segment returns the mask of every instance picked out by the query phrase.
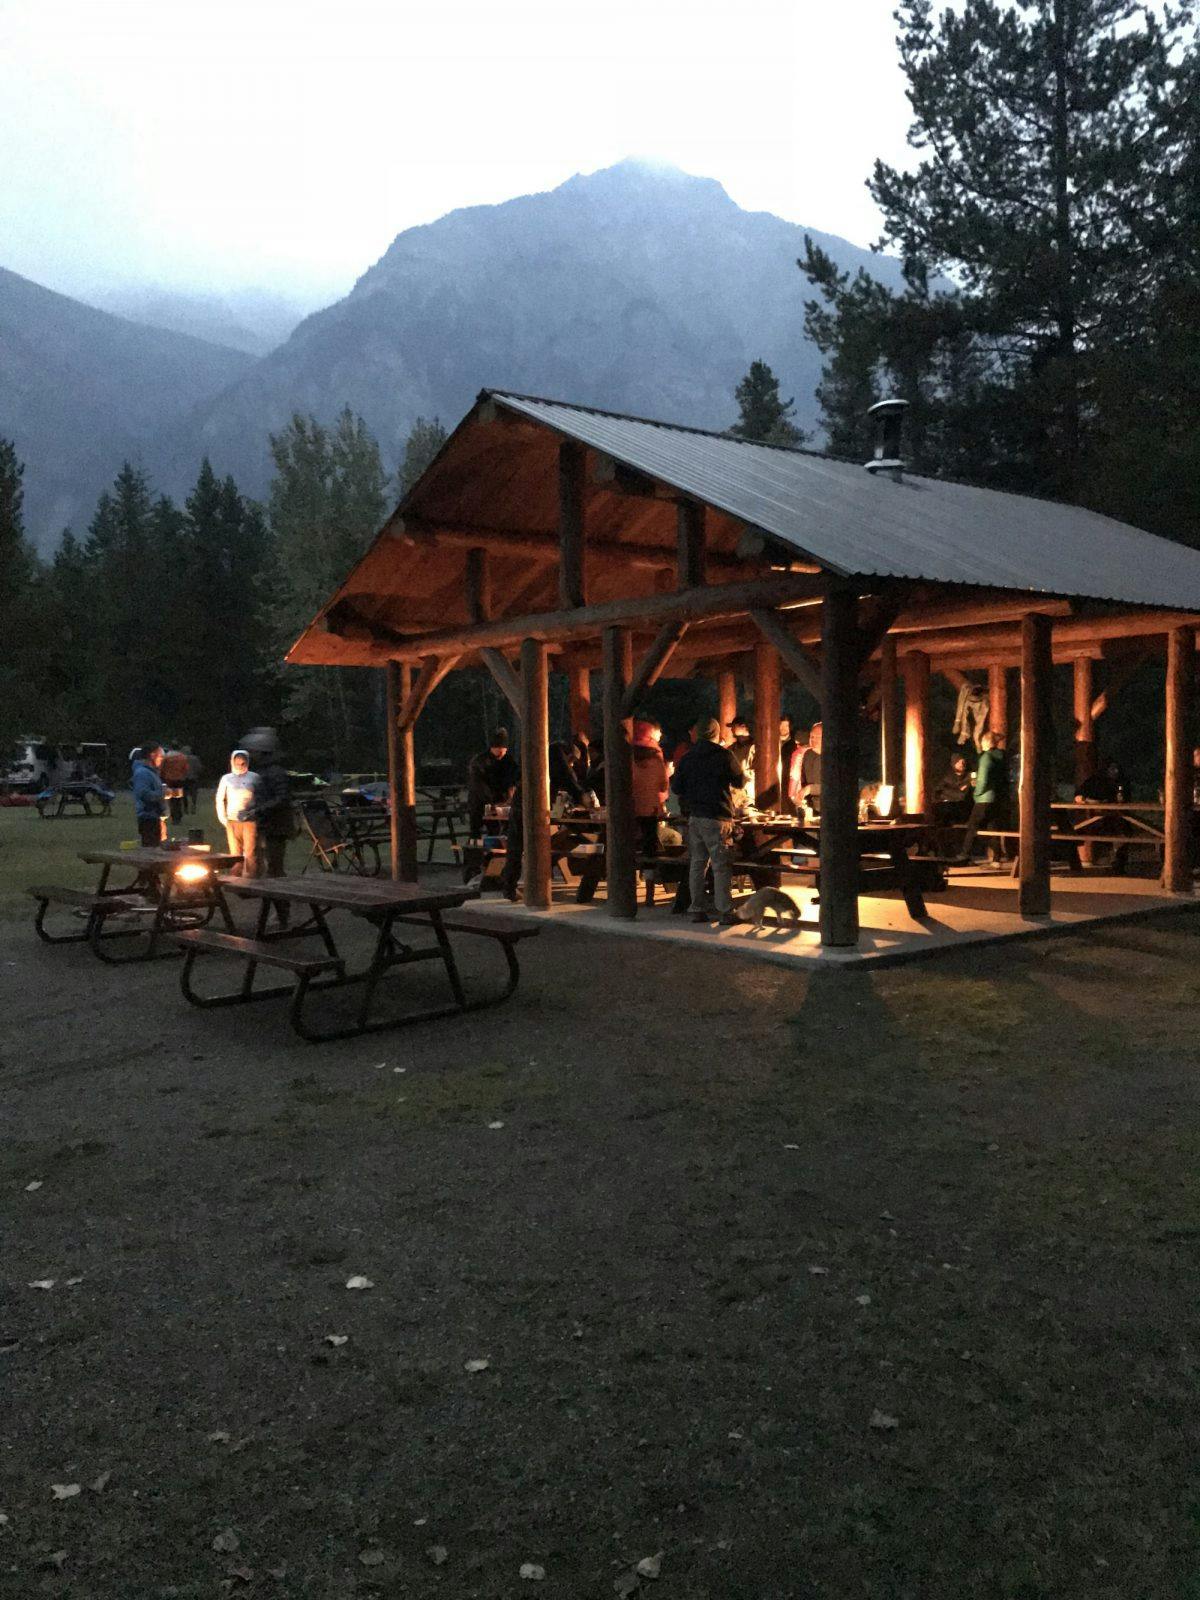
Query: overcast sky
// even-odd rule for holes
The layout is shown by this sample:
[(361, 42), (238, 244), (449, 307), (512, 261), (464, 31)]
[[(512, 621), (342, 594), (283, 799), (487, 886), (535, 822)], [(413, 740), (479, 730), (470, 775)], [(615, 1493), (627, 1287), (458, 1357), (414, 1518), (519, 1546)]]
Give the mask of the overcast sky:
[(544, 189), (630, 155), (657, 158), (721, 181), (736, 201), (866, 244), (878, 234), (878, 217), (862, 184), (876, 155), (903, 163), (908, 110), (896, 58), (890, 0), (423, 0), (0, 0), (0, 264), (68, 292), (132, 280), (216, 289), (261, 284), (320, 296), (344, 291), (403, 228), (464, 206)]

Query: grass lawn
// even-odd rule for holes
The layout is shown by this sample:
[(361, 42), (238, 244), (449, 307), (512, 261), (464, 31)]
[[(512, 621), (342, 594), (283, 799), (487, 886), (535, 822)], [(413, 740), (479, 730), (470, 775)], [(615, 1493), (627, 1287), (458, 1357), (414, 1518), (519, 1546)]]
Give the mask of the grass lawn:
[[(198, 1014), (180, 1000), (175, 962), (113, 972), (78, 947), (38, 947), (21, 883), (69, 879), (73, 851), (132, 832), (119, 803), (109, 823), (55, 822), (0, 811), (0, 904), (20, 912), (0, 928), (3, 1288), (0, 1357), (7, 1412), (0, 1466), (0, 1594), (88, 1600), (219, 1597), (601, 1597), (633, 1592), (666, 1600), (1096, 1600), (1195, 1600), (1200, 1594), (1196, 1294), (1200, 1223), (1196, 1054), (1200, 929), (1187, 917), (948, 957), (934, 965), (812, 978), (707, 952), (549, 928), (529, 949), (521, 991), (505, 1009), (338, 1047), (294, 1042), (276, 1006)], [(493, 953), (470, 950), (466, 975), (478, 983)], [(635, 1563), (661, 1553), (661, 1577), (638, 1576)]]

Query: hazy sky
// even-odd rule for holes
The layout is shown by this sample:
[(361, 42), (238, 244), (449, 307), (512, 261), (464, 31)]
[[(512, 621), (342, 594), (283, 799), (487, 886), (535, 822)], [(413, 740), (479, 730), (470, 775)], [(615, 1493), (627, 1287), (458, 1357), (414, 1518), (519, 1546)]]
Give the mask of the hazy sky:
[(344, 291), (403, 228), (460, 207), (542, 189), (631, 155), (657, 158), (722, 181), (735, 201), (868, 244), (879, 221), (862, 183), (877, 155), (904, 162), (907, 109), (895, 56), (891, 0), (421, 0), (0, 0), (0, 264), (68, 292), (131, 279), (210, 288), (264, 285), (320, 294)]

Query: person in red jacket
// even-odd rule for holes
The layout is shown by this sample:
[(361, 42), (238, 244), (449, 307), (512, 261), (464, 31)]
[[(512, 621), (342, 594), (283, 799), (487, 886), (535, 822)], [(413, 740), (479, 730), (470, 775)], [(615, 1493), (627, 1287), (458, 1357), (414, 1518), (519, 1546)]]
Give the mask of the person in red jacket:
[(658, 825), (669, 791), (668, 772), (661, 748), (662, 729), (658, 723), (649, 719), (634, 719), (632, 740), (634, 814), (637, 821), (639, 851), (651, 857), (658, 854)]

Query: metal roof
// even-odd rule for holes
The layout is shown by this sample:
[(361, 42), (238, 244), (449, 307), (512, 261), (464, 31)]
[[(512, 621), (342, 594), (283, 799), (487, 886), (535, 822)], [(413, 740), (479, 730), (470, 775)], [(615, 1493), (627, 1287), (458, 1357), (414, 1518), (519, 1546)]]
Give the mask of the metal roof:
[(799, 449), (761, 445), (700, 430), (491, 389), (484, 393), (501, 405), (610, 456), (781, 539), (831, 572), (983, 586), (1200, 612), (1200, 552), (1075, 506), (907, 474), (900, 481)]

